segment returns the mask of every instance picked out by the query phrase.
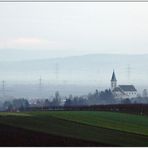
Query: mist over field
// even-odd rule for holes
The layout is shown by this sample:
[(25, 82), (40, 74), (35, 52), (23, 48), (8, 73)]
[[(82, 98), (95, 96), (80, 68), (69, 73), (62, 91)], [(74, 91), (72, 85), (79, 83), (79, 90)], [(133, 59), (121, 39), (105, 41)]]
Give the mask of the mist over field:
[(59, 91), (62, 96), (72, 94), (75, 95), (84, 95), (95, 91), (95, 89), (102, 90), (106, 88), (110, 88), (110, 81), (113, 69), (115, 70), (116, 75), (118, 84), (133, 84), (137, 88), (140, 93), (143, 88), (148, 88), (148, 81), (147, 77), (148, 73), (148, 62), (147, 64), (148, 55), (137, 55), (103, 54), (87, 54), (89, 55), (74, 56), (54, 58), (36, 59), (30, 60), (31, 59), (19, 60), (15, 61), (15, 60), (4, 61), (0, 61), (1, 73), (1, 81), (5, 79), (5, 87), (7, 95), (13, 97), (40, 97), (38, 96), (47, 97), (54, 95), (55, 91)]
[(0, 61), (0, 96), (2, 95), (9, 96), (6, 98), (21, 97), (50, 97), (58, 90), (62, 96), (71, 94), (76, 95), (84, 95), (95, 91), (95, 89), (102, 90), (110, 88), (110, 81), (113, 70), (114, 69), (119, 84), (133, 84), (140, 93), (144, 88), (148, 88), (148, 63), (147, 65), (148, 53), (147, 49), (148, 45), (147, 39), (148, 37), (148, 16), (147, 18), (148, 11), (147, 7), (148, 3), (109, 3), (103, 2), (99, 3), (95, 2), (89, 3), (53, 3), (21, 3), (2, 3), (0, 6)]

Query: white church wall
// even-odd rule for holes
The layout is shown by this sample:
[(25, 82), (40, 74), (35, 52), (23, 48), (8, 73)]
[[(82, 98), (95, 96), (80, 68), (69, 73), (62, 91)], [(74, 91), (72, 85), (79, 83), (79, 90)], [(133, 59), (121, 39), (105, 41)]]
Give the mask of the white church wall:
[(125, 93), (128, 97), (128, 98), (132, 99), (130, 98), (136, 98), (137, 96), (137, 92), (135, 91), (126, 91)]

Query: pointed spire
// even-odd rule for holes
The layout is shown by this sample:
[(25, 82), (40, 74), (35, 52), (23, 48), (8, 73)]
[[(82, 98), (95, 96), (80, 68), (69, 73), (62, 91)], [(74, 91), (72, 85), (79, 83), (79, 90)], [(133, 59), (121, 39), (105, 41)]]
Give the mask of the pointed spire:
[(116, 78), (114, 70), (113, 69), (113, 73), (112, 76), (111, 81), (117, 81)]

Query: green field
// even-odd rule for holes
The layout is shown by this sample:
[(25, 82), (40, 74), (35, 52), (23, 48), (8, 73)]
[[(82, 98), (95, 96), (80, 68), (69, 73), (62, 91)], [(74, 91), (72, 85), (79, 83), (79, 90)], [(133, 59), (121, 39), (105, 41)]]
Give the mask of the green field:
[(34, 131), (38, 131), (51, 134), (56, 135), (71, 137), (103, 143), (111, 145), (124, 146), (148, 146), (148, 117), (146, 116), (135, 115), (123, 113), (106, 112), (90, 111), (48, 111), (44, 112), (34, 112), (12, 113), (0, 113), (0, 123), (14, 126), (32, 130)]

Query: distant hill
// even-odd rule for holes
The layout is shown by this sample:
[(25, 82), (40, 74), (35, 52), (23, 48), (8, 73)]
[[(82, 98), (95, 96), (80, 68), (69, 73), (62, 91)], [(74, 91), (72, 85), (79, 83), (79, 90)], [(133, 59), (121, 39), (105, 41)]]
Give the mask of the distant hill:
[(128, 80), (128, 64), (131, 68), (130, 69), (130, 75), (129, 77), (131, 82), (140, 83), (146, 83), (148, 82), (147, 78), (148, 72), (148, 55), (127, 55), (107, 54), (95, 54), (91, 55), (77, 56), (61, 58), (47, 59), (19, 61), (0, 62), (1, 72), (1, 78), (16, 79), (20, 79), (24, 80), (31, 79), (33, 80), (39, 78), (40, 75), (50, 80), (55, 79), (55, 76), (57, 72), (58, 74), (59, 79), (63, 80), (72, 81), (77, 81), (81, 80), (85, 81), (98, 80), (103, 81), (105, 83), (109, 81), (112, 73), (113, 69), (115, 70), (118, 81), (124, 82)]
[[(93, 90), (97, 87), (98, 88), (110, 88), (110, 83), (111, 75), (114, 68), (116, 75), (119, 84), (133, 84), (139, 88), (148, 88), (148, 55), (131, 55), (109, 54), (89, 54), (91, 55), (75, 56), (59, 58), (32, 60), (10, 61), (0, 61), (0, 79), (3, 80), (3, 79), (7, 81), (7, 85), (13, 81), (13, 83), (34, 83), (38, 88), (39, 81), (39, 77), (42, 76), (43, 81), (44, 85), (50, 85), (50, 90), (55, 90), (58, 83), (58, 89), (63, 91), (67, 94), (74, 92), (88, 92), (89, 90)], [(25, 90), (30, 86), (25, 86)], [(53, 83), (56, 86), (52, 87)], [(131, 68), (128, 70), (128, 66)], [(19, 86), (18, 89), (22, 89)], [(69, 91), (66, 93), (67, 89)], [(76, 89), (77, 86), (77, 91)]]

